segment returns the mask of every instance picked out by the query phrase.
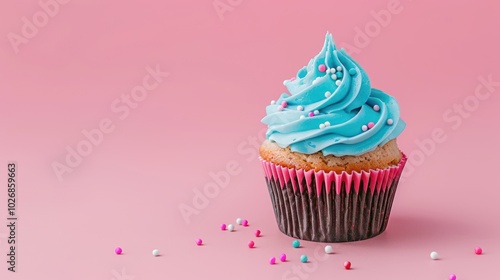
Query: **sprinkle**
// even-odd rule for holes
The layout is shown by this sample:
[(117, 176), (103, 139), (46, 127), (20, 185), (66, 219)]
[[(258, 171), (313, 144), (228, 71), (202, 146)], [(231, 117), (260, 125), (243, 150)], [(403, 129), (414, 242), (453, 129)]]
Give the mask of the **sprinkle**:
[(273, 257), (269, 259), (269, 263), (272, 265), (274, 265), (276, 263), (276, 259), (277, 258)]
[(336, 74), (336, 69), (334, 68), (330, 68), (330, 73), (334, 74), (335, 72)]
[(226, 231), (226, 224), (221, 224), (220, 229), (224, 231), (225, 229)]
[(304, 109), (304, 107), (300, 105), (298, 106), (297, 107), (298, 112), (299, 111), (303, 111)]
[(331, 72), (330, 69), (327, 69), (326, 72), (328, 74)]
[(392, 119), (388, 119), (387, 122), (388, 125), (392, 125), (393, 124), (393, 120)]
[(158, 256), (160, 255), (160, 251), (158, 249), (154, 249), (152, 252), (153, 256), (157, 257)]
[(305, 117), (306, 116), (302, 115), (298, 118), (300, 119), (304, 119)]
[(248, 244), (249, 249), (250, 248), (254, 248), (255, 244), (254, 241), (250, 241)]
[(295, 248), (299, 248), (300, 246), (300, 241), (296, 239), (294, 241), (293, 239), (292, 246)]
[(249, 226), (248, 225), (248, 219), (247, 221), (246, 219), (242, 221), (242, 225), (245, 227)]
[(456, 280), (457, 278), (455, 274), (450, 274), (449, 279), (450, 280)]
[(325, 127), (325, 123), (324, 125), (323, 123), (319, 125), (320, 130), (321, 129), (324, 129)]
[(339, 71), (343, 71), (343, 68), (341, 66), (337, 66), (336, 70)]
[(333, 80), (337, 80), (337, 75), (333, 74), (332, 73), (331, 77)]
[(307, 255), (302, 255), (300, 256), (300, 260), (302, 263), (306, 263), (308, 260), (308, 259)]
[(380, 110), (380, 106), (378, 105), (374, 105), (373, 108), (374, 111), (378, 112)]
[(312, 84), (314, 85), (318, 83), (320, 78), (321, 77), (318, 77), (314, 80), (313, 80)]
[(434, 260), (438, 260), (439, 258), (439, 254), (436, 252), (434, 251), (430, 253), (430, 258)]
[(329, 121), (327, 121), (323, 124), (325, 124), (325, 127), (329, 127), (331, 125)]
[(118, 248), (115, 248), (115, 254), (119, 255), (122, 254), (123, 251), (122, 250), (120, 247), (116, 247)]
[(328, 98), (331, 96), (331, 92), (327, 91), (325, 93), (325, 97)]
[(284, 80), (283, 83), (283, 85), (287, 86), (286, 85), (288, 82), (288, 80)]
[(315, 110), (313, 113), (315, 114), (313, 115), (319, 115), (319, 110)]
[(352, 69), (349, 69), (349, 74), (351, 75), (355, 75), (356, 74), (356, 70), (354, 68), (350, 68)]
[(293, 77), (289, 80), (292, 81), (293, 81), (297, 78)]
[(326, 66), (323, 64), (322, 64), (318, 66), (318, 70), (321, 72), (325, 72), (326, 70)]
[(348, 270), (351, 268), (351, 262), (349, 261), (345, 261), (344, 263), (344, 267), (347, 271)]
[(362, 131), (367, 131), (368, 129), (369, 128), (365, 125), (364, 125), (361, 127)]
[(474, 248), (475, 254), (480, 255), (482, 254), (482, 248), (480, 247), (476, 247)]
[(336, 74), (338, 78), (342, 78), (343, 77), (343, 73), (341, 72), (337, 72)]
[(227, 230), (230, 231), (234, 231), (234, 225), (230, 224), (227, 226)]
[(328, 245), (326, 246), (325, 246), (324, 250), (326, 254), (331, 254), (333, 253), (333, 249), (332, 246)]
[(286, 256), (287, 258), (286, 254), (282, 253), (284, 254), (281, 254), (280, 259), (283, 263), (284, 262), (286, 261)]
[(274, 100), (272, 100), (270, 104), (272, 105), (276, 104), (276, 101)]
[(256, 230), (255, 232), (255, 236), (258, 237), (260, 237), (261, 233), (261, 231), (260, 230)]
[(368, 130), (369, 129), (373, 128), (375, 124), (373, 122), (369, 122), (367, 126), (368, 126)]
[(281, 106), (278, 106), (277, 110), (280, 111), (281, 111), (285, 108), (284, 107), (280, 105)]
[(337, 86), (340, 86), (341, 82), (341, 80), (337, 80), (336, 83)]
[(201, 246), (203, 243), (202, 239), (198, 238), (196, 241), (196, 244), (199, 246)]
[(283, 101), (281, 105), (283, 108), (286, 108), (288, 105), (286, 101)]
[(241, 218), (237, 218), (236, 220), (236, 224), (241, 225), (242, 223), (242, 219)]
[(309, 117), (313, 117), (314, 115), (313, 111), (312, 113), (311, 111), (308, 115)]

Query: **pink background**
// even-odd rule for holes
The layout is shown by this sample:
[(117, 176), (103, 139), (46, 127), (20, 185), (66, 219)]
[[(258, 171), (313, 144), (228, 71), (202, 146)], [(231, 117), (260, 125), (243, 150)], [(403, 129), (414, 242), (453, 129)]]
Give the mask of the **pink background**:
[[(0, 218), (0, 279), (103, 279), (107, 280), (188, 279), (337, 279), (445, 279), (453, 272), (461, 279), (484, 279), (497, 274), (500, 257), (500, 207), (497, 175), (500, 137), (497, 128), (500, 86), (491, 87), (492, 94), (475, 104), (474, 92), (480, 84), (479, 77), (500, 81), (498, 1), (459, 1), (403, 0), (385, 27), (375, 24), (372, 12), (387, 11), (389, 0), (363, 1), (286, 1), (279, 5), (271, 1), (220, 0), (231, 8), (219, 17), (211, 0), (129, 1), (74, 0), (59, 6), (59, 11), (15, 52), (7, 34), (22, 34), (23, 17), (31, 19), (42, 10), (37, 0), (0, 2), (0, 129)], [(398, 138), (400, 146), (409, 156), (411, 166), (399, 188), (387, 232), (369, 241), (334, 245), (334, 255), (314, 254), (325, 245), (305, 241), (302, 249), (291, 249), (291, 239), (278, 232), (253, 139), (262, 139), (264, 107), (284, 90), (282, 84), (320, 50), (326, 30), (332, 32), (337, 43), (356, 45), (357, 28), (370, 27), (371, 36), (353, 57), (367, 70), (373, 85), (397, 97), (408, 129)], [(18, 162), (18, 273), (6, 272), (6, 164), (10, 159)], [(103, 118), (110, 118), (116, 128), (60, 182), (52, 168), (53, 161), (64, 163), (67, 145), (74, 148), (85, 139), (80, 131), (96, 129)], [(171, 74), (122, 120), (109, 106), (123, 94), (127, 94), (147, 76), (146, 66), (156, 67)], [(194, 193), (213, 181), (209, 174), (224, 170), (229, 161), (237, 164), (240, 172), (186, 223), (178, 207), (192, 204)], [(232, 233), (219, 231), (220, 223), (233, 223), (238, 216), (250, 220), (251, 226)], [(423, 153), (417, 142), (430, 139), (435, 129), (441, 129), (443, 136)], [(311, 259), (303, 275), (293, 275), (292, 267), (301, 267), (297, 257), (307, 253)], [(269, 266), (267, 260), (284, 252), (289, 255), (290, 262)], [(467, 100), (470, 111), (462, 117), (450, 110)], [(435, 249), (443, 259), (433, 262), (428, 256)], [(343, 269), (342, 264), (346, 259), (354, 263), (351, 272)], [(472, 249), (478, 245), (484, 248), (484, 255), (476, 256)], [(112, 252), (117, 245), (122, 247), (125, 255), (117, 256)], [(245, 244), (252, 238), (258, 247), (250, 251)], [(163, 255), (155, 259), (150, 251), (158, 247)], [(206, 245), (198, 248), (193, 241), (200, 236)], [(255, 228), (263, 231), (262, 238), (252, 237)], [(443, 113), (455, 118), (451, 121), (443, 118)], [(489, 92), (482, 85), (481, 94)]]

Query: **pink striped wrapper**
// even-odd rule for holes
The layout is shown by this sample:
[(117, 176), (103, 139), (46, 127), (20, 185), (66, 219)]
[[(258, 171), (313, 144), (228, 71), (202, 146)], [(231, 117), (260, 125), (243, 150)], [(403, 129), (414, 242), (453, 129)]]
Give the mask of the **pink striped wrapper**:
[(403, 153), (402, 158), (398, 165), (382, 169), (348, 173), (344, 172), (340, 173), (288, 168), (260, 159), (263, 167), (274, 211), (279, 229), (288, 236), (305, 240), (321, 242), (346, 242), (367, 239), (378, 235), (386, 229), (399, 179), (407, 159)]

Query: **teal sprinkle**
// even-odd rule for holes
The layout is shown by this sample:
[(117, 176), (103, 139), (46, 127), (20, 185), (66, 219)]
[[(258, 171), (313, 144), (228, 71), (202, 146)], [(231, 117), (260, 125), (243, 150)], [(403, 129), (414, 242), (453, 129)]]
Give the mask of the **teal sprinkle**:
[(301, 255), (300, 260), (302, 263), (306, 263), (308, 260), (308, 259), (307, 255)]
[(355, 75), (356, 74), (356, 70), (353, 68), (352, 67), (349, 71), (350, 76), (351, 75)]
[(336, 74), (338, 78), (342, 78), (343, 77), (343, 73), (341, 72), (336, 72)]
[(300, 246), (300, 241), (299, 240), (295, 240), (292, 242), (292, 246), (295, 248), (299, 248)]

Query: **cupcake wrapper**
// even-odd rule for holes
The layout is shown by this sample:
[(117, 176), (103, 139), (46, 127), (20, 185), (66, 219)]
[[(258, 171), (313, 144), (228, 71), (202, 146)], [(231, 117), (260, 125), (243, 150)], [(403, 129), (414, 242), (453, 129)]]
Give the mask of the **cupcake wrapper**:
[(287, 168), (260, 159), (264, 170), (269, 191), (279, 229), (288, 236), (306, 240), (322, 242), (344, 242), (361, 240), (373, 237), (381, 233), (386, 229), (398, 182), (407, 159), (404, 154), (399, 164), (382, 170), (373, 170), (338, 174), (332, 171), (327, 173), (322, 171), (316, 172), (312, 170), (307, 171)]

